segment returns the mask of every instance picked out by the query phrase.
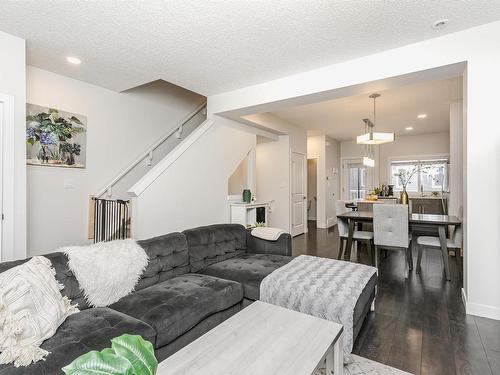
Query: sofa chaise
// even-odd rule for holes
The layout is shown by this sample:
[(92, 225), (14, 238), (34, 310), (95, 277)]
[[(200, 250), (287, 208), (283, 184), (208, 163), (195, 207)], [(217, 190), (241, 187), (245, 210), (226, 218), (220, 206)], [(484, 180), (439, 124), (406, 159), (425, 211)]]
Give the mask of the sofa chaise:
[[(109, 346), (111, 339), (125, 333), (140, 335), (153, 343), (158, 361), (163, 360), (259, 298), (260, 283), (264, 277), (291, 260), (291, 235), (283, 234), (275, 241), (267, 241), (253, 237), (242, 225), (228, 224), (218, 224), (165, 235), (145, 240), (138, 241), (149, 257), (149, 263), (133, 292), (106, 308), (90, 308), (83, 296), (77, 280), (68, 267), (66, 254), (58, 252), (45, 255), (52, 263), (56, 271), (56, 278), (65, 286), (61, 293), (76, 303), (81, 311), (68, 317), (53, 337), (45, 341), (41, 347), (51, 352), (46, 359), (26, 367), (17, 368), (12, 365), (0, 365), (0, 375), (36, 374), (43, 375), (62, 374), (62, 368), (79, 356), (91, 350), (100, 350)], [(356, 336), (375, 296), (376, 275), (365, 288), (356, 306), (354, 314), (354, 331)], [(23, 260), (0, 263), (0, 273), (29, 260)]]

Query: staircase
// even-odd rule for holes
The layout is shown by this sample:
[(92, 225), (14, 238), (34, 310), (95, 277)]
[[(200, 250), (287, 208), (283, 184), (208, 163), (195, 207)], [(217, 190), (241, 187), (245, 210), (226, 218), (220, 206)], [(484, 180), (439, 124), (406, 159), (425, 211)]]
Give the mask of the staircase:
[(228, 222), (230, 217), (228, 197), (228, 180), (241, 162), (256, 145), (257, 137), (254, 131), (245, 124), (220, 116), (213, 115), (191, 133), (188, 137), (129, 189), (129, 193), (133, 212), (131, 229), (133, 237), (139, 239), (149, 238), (208, 224)]
[(177, 147), (196, 129), (206, 120), (206, 102), (199, 106), (182, 120), (178, 124), (141, 154), (126, 168), (118, 174), (107, 184), (89, 199), (89, 223), (88, 228), (89, 234), (88, 238), (98, 242), (126, 238), (130, 238), (131, 215), (132, 209), (129, 197), (128, 190), (135, 184), (156, 165), (167, 156)]

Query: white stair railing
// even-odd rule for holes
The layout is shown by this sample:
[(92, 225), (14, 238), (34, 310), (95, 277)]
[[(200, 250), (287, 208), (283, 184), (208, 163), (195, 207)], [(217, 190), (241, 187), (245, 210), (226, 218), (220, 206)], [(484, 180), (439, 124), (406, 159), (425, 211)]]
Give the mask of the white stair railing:
[(122, 171), (105, 186), (94, 195), (95, 198), (100, 198), (105, 194), (109, 197), (111, 197), (113, 193), (113, 187), (127, 175), (131, 171), (144, 160), (147, 160), (147, 165), (151, 165), (154, 151), (175, 134), (178, 140), (181, 138), (183, 129), (186, 124), (196, 116), (201, 113), (206, 114), (206, 102), (197, 107), (197, 108), (182, 120), (170, 131), (152, 145), (142, 154), (126, 168)]

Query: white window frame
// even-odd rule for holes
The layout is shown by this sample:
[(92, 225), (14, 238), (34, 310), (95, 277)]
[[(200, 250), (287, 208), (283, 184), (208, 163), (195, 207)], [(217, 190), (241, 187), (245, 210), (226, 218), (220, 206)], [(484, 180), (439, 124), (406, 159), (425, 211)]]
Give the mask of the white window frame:
[[(358, 157), (341, 157), (340, 161), (341, 167), (340, 182), (341, 192), (340, 196), (341, 196), (343, 200), (349, 200), (348, 193), (346, 186), (348, 180), (347, 171), (347, 164), (354, 163), (358, 163), (362, 164), (363, 160), (363, 155)], [(365, 180), (366, 187), (366, 191), (368, 192), (372, 190), (374, 185), (375, 185), (374, 181), (374, 177), (376, 168), (366, 167), (366, 182)]]
[[(389, 183), (392, 183), (392, 164), (400, 162), (403, 163), (412, 163), (419, 164), (427, 162), (431, 162), (446, 161), (449, 165), (449, 154), (433, 154), (429, 155), (410, 155), (390, 157), (388, 160), (387, 170), (388, 170)], [(417, 191), (407, 191), (410, 193), (419, 193), (420, 185), (421, 187), (420, 173), (418, 173)], [(447, 168), (447, 185), (445, 192), (449, 193), (449, 178), (450, 180), (449, 171), (450, 173), (449, 166)], [(394, 189), (395, 193), (396, 192), (402, 191)], [(423, 191), (426, 192), (432, 192), (430, 191)]]

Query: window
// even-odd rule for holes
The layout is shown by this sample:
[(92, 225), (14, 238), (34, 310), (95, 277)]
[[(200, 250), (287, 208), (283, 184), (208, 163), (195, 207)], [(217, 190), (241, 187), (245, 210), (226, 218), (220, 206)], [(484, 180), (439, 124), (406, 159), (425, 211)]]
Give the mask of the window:
[(433, 160), (422, 160), (400, 161), (394, 161), (390, 164), (392, 183), (394, 186), (394, 191), (401, 191), (403, 186), (399, 175), (408, 176), (412, 176), (407, 185), (407, 192), (421, 192), (447, 191), (448, 187), (448, 162), (444, 159), (437, 159)]
[(361, 164), (356, 163), (354, 164), (348, 164), (348, 200), (357, 199), (364, 197), (366, 192), (366, 168)]

